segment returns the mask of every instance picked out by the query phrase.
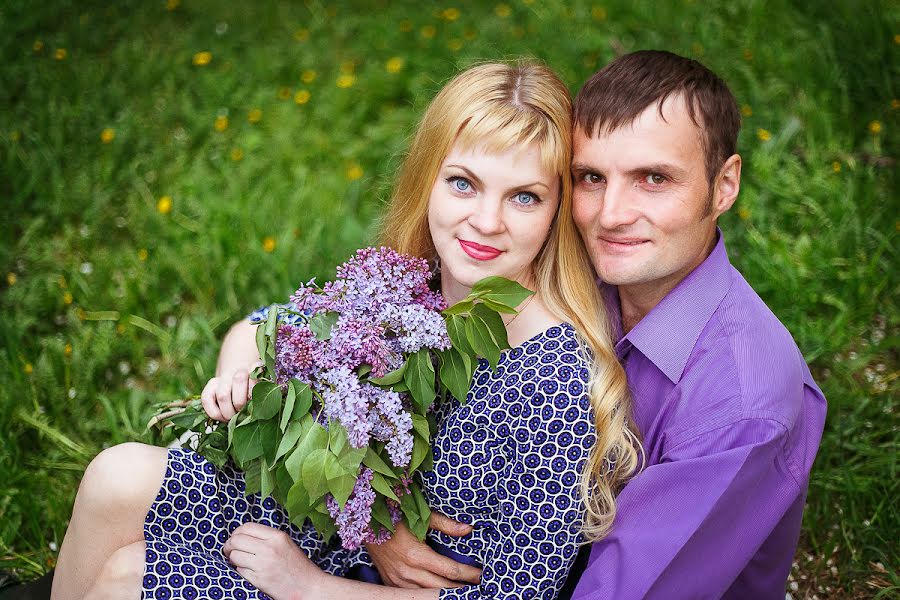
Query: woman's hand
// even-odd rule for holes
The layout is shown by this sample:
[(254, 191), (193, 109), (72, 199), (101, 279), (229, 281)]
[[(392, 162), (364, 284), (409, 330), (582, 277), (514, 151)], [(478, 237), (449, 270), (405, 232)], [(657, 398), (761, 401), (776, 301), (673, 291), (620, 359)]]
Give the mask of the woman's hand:
[(205, 411), (210, 418), (223, 422), (227, 422), (237, 414), (247, 403), (252, 389), (256, 382), (251, 379), (247, 369), (237, 369), (233, 374), (213, 377), (208, 381), (201, 394), (201, 402)]
[(276, 600), (300, 600), (304, 598), (316, 598), (320, 595), (315, 591), (325, 575), (283, 531), (256, 523), (248, 522), (237, 528), (223, 546), (223, 553), (239, 574), (252, 584)]
[[(481, 570), (475, 567), (459, 563), (436, 552), (424, 543), (418, 540), (402, 523), (398, 523), (392, 538), (381, 544), (367, 544), (367, 549), (382, 579), (386, 585), (403, 588), (447, 588), (480, 583)], [(455, 538), (471, 533), (471, 527), (453, 520), (441, 514), (433, 512), (429, 524), (431, 529), (438, 530)]]

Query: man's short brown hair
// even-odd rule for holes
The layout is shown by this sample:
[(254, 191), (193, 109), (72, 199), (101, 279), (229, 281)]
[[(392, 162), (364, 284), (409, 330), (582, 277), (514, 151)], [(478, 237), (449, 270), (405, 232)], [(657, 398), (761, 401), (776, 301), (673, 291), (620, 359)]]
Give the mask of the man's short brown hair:
[(631, 53), (614, 60), (592, 76), (577, 94), (574, 107), (574, 123), (588, 136), (613, 131), (632, 122), (648, 107), (658, 102), (661, 116), (663, 103), (669, 97), (682, 96), (691, 118), (701, 131), (701, 145), (704, 152), (707, 177), (711, 185), (726, 159), (734, 154), (741, 122), (739, 110), (735, 98), (725, 83), (714, 73), (696, 61), (665, 51), (645, 50)]

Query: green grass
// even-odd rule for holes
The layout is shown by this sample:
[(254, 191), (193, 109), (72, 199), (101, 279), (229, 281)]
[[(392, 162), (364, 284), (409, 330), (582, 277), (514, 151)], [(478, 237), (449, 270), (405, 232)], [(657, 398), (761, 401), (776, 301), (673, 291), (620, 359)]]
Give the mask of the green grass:
[[(320, 277), (370, 238), (411, 128), (432, 94), (457, 70), (479, 60), (535, 56), (553, 66), (574, 91), (591, 72), (621, 52), (653, 46), (698, 58), (727, 79), (744, 108), (744, 186), (737, 206), (722, 221), (733, 260), (794, 335), (829, 400), (828, 422), (812, 480), (793, 580), (795, 598), (857, 598), (900, 594), (898, 439), (898, 311), (896, 175), (900, 9), (892, 2), (807, 3), (734, 1), (725, 3), (533, 2), (428, 8), (412, 2), (265, 3), (265, 9), (241, 3), (185, 1), (168, 11), (165, 0), (36, 4), (18, 0), (0, 8), (0, 408), (0, 565), (27, 580), (52, 567), (84, 465), (103, 447), (141, 436), (152, 402), (198, 391), (213, 371), (218, 342), (230, 323), (258, 305), (286, 297), (298, 282)], [(211, 52), (209, 64), (193, 65), (196, 52)], [(172, 199), (169, 213), (157, 210), (163, 196)], [(294, 96), (305, 89), (309, 100), (299, 105)], [(227, 127), (216, 130), (216, 117), (227, 117)], [(107, 144), (100, 139), (105, 128), (115, 133)]]

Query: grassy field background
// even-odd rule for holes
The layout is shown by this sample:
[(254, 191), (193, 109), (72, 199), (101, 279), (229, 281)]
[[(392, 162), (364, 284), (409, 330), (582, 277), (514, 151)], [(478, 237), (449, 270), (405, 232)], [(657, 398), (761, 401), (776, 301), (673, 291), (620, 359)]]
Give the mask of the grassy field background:
[(739, 145), (745, 160), (743, 194), (722, 222), (733, 261), (794, 335), (830, 403), (825, 434), (812, 478), (801, 543), (788, 588), (794, 598), (896, 597), (900, 595), (898, 439), (898, 311), (897, 240), (900, 227), (896, 182), (900, 5), (893, 2), (633, 2), (625, 0), (435, 4), (414, 2), (244, 3), (185, 0), (33, 3), (15, 0), (0, 4), (0, 499), (0, 567), (28, 580), (52, 568), (83, 468), (102, 447), (141, 437), (153, 402), (197, 392), (213, 372), (217, 346), (229, 324), (256, 306), (286, 297), (301, 280), (331, 277), (333, 266), (369, 240), (412, 126), (434, 92), (456, 71), (479, 60), (533, 56), (549, 63), (575, 91), (592, 72), (622, 52), (657, 47), (697, 58), (725, 77), (737, 95), (745, 119)]

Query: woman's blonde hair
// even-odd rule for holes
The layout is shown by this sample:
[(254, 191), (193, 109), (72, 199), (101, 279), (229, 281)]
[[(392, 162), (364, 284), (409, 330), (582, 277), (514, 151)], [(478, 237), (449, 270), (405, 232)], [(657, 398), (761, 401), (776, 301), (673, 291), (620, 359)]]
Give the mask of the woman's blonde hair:
[(582, 529), (588, 542), (600, 539), (609, 531), (616, 513), (615, 495), (638, 466), (638, 442), (630, 425), (630, 401), (625, 374), (614, 352), (606, 308), (600, 300), (591, 264), (572, 217), (572, 182), (570, 177), (572, 117), (571, 98), (567, 88), (548, 67), (530, 62), (512, 64), (490, 63), (475, 66), (456, 76), (437, 94), (423, 116), (398, 175), (390, 204), (382, 223), (381, 242), (401, 252), (432, 259), (437, 258), (427, 222), (430, 193), (444, 159), (457, 143), (463, 151), (478, 148), (494, 153), (538, 143), (543, 166), (558, 174), (560, 181), (560, 205), (546, 242), (535, 260), (535, 280), (538, 294), (551, 312), (574, 326), (592, 353), (590, 395), (595, 417), (597, 441), (589, 456), (582, 481), (582, 494), (588, 513)]

